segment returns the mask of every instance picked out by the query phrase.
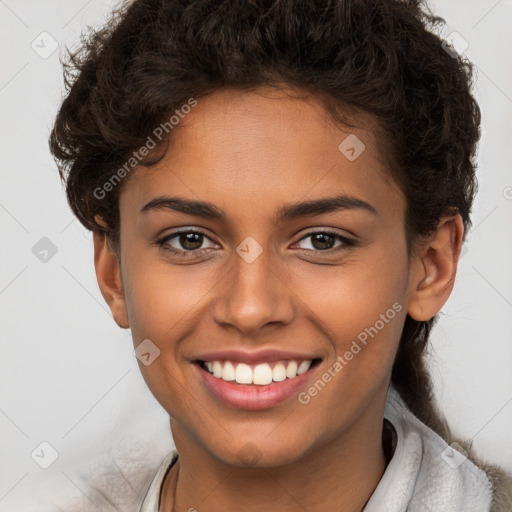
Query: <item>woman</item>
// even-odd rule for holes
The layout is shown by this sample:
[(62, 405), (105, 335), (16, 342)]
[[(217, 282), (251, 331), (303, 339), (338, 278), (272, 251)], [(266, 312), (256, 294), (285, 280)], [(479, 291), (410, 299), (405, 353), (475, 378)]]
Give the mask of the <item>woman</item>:
[(479, 136), (480, 111), (470, 91), (472, 67), (428, 29), (442, 22), (413, 0), (220, 1), (136, 0), (124, 6), (73, 55), (67, 73), (68, 94), (61, 107), (50, 140), (73, 211), (94, 236), (95, 266), (100, 289), (119, 327), (130, 328), (141, 371), (147, 385), (169, 416), (175, 449), (169, 454), (146, 487), (140, 512), (260, 510), (471, 511), (512, 510), (511, 478), (497, 467), (481, 462), (463, 441), (456, 442), (435, 405), (423, 356), (433, 323), (452, 290), (476, 186), (474, 156)]

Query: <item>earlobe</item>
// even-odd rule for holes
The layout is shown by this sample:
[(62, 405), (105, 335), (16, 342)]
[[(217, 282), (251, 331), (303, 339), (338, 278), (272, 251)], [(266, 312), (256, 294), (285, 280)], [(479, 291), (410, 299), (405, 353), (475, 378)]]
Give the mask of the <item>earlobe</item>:
[(418, 321), (427, 321), (436, 315), (448, 299), (453, 288), (456, 274), (458, 260), (463, 240), (464, 228), (461, 216), (457, 215), (443, 218), (439, 223), (436, 231), (425, 244), (421, 253), (411, 265), (408, 294), (407, 309), (409, 316)]
[(129, 323), (119, 263), (116, 255), (109, 245), (105, 234), (97, 233), (93, 233), (94, 251), (94, 262), (97, 279), (102, 295), (110, 308), (115, 322), (122, 328), (130, 328)]

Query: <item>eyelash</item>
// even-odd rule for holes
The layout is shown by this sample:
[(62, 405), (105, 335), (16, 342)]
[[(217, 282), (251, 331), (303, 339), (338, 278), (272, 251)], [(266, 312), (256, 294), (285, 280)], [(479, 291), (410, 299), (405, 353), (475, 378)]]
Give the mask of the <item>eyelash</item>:
[[(184, 233), (193, 233), (202, 235), (212, 241), (206, 233), (198, 229), (186, 229), (168, 234), (155, 241), (155, 244), (161, 248), (165, 252), (170, 253), (174, 256), (186, 258), (195, 256), (197, 253), (204, 252), (205, 250), (198, 249), (190, 251), (182, 250), (177, 250), (173, 248), (166, 247), (166, 243), (170, 240)], [(304, 249), (308, 252), (311, 252), (317, 254), (324, 253), (331, 254), (341, 250), (345, 250), (349, 248), (355, 247), (359, 244), (353, 239), (343, 236), (336, 232), (328, 229), (322, 230), (309, 232), (299, 239), (296, 243), (300, 242), (303, 240), (316, 234), (327, 234), (332, 236), (343, 243), (343, 245), (337, 247), (324, 250), (316, 250)]]

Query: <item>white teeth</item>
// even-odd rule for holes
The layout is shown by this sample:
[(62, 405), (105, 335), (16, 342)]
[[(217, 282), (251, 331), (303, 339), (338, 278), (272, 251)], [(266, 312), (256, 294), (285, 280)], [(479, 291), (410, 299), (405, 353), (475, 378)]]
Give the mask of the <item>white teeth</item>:
[(240, 362), (237, 366), (235, 373), (235, 379), (237, 383), (242, 384), (252, 384), (252, 368), (248, 365)]
[(299, 375), (307, 371), (309, 368), (312, 362), (311, 360), (307, 361), (303, 361), (299, 366), (297, 370), (297, 374)]
[(227, 361), (224, 365), (222, 372), (222, 379), (227, 381), (231, 381), (235, 380), (235, 369), (233, 365), (230, 361)]
[(262, 364), (258, 364), (254, 369), (252, 376), (252, 383), (258, 385), (266, 385), (271, 383), (273, 379), (273, 371), (267, 363)]
[[(272, 380), (278, 382), (285, 380), (287, 377), (287, 371), (283, 363), (279, 363), (273, 368), (272, 373)], [(296, 363), (294, 362), (294, 363), (296, 367)]]
[(290, 361), (287, 366), (286, 371), (286, 377), (291, 378), (295, 377), (297, 374), (297, 362), (295, 361)]
[(222, 376), (222, 370), (223, 366), (220, 361), (214, 361), (213, 364), (213, 375), (216, 377), (221, 378)]
[(294, 360), (276, 362), (273, 367), (268, 363), (262, 363), (252, 367), (244, 363), (240, 363), (236, 364), (231, 361), (221, 361), (217, 360), (205, 362), (205, 366), (213, 376), (226, 381), (235, 381), (239, 384), (267, 385), (273, 382), (283, 382), (286, 378), (290, 379), (302, 374), (308, 370), (312, 364), (312, 360), (307, 360), (303, 361), (299, 364)]

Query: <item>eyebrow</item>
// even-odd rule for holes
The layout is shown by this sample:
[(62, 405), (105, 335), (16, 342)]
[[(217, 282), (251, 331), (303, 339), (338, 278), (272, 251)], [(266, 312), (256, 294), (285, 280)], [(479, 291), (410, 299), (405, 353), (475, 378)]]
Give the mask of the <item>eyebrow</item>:
[[(369, 203), (356, 197), (348, 195), (339, 195), (337, 196), (318, 199), (286, 205), (277, 212), (276, 218), (277, 222), (281, 222), (307, 216), (313, 216), (343, 210), (363, 209), (379, 217), (379, 214), (375, 207)], [(210, 202), (206, 202), (186, 199), (181, 197), (160, 196), (153, 199), (140, 209), (141, 213), (145, 214), (151, 211), (170, 210), (185, 214), (224, 221), (226, 220), (227, 216), (225, 212)]]

